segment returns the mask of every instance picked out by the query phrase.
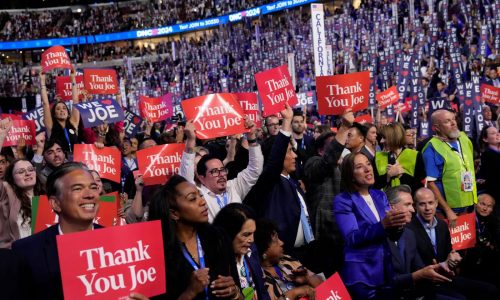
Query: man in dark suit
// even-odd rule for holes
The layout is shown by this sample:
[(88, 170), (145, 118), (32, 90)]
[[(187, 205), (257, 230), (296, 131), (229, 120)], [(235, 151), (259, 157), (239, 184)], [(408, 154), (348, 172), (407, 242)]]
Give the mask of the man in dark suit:
[(300, 110), (296, 110), (293, 112), (292, 125), (293, 149), (297, 155), (296, 162), (295, 178), (301, 180), (303, 179), (303, 170), (304, 166), (309, 158), (315, 154), (314, 145), (314, 138), (306, 134), (306, 121), (304, 113)]
[[(434, 286), (434, 282), (439, 283), (450, 283), (451, 279), (441, 274), (445, 274), (451, 277), (452, 274), (447, 274), (447, 270), (443, 269), (443, 266), (435, 262), (427, 266), (423, 263), (417, 250), (417, 244), (415, 235), (410, 229), (404, 228), (390, 232), (388, 238), (388, 243), (392, 257), (395, 292), (397, 299), (411, 299), (424, 296), (433, 299), (466, 299), (458, 293), (449, 290), (447, 291), (437, 291)], [(388, 200), (392, 208), (401, 211), (414, 213), (413, 202), (411, 192), (411, 188), (407, 185), (401, 185), (388, 189), (386, 193)]]
[(92, 224), (99, 207), (99, 194), (97, 185), (86, 167), (79, 163), (65, 163), (52, 172), (47, 179), (47, 193), (51, 207), (59, 215), (59, 223), (27, 238), (16, 241), (12, 246), (13, 251), (25, 261), (29, 269), (26, 275), (28, 284), (25, 288), (30, 289), (37, 299), (63, 299), (63, 293), (56, 240), (56, 235), (91, 230), (99, 225)]
[[(422, 259), (424, 264), (428, 265), (438, 261), (447, 272), (453, 272), (456, 268), (462, 259), (459, 253), (452, 249), (451, 239), (447, 224), (443, 221), (435, 217), (436, 211), (438, 204), (433, 192), (427, 188), (421, 188), (415, 192), (416, 215), (407, 227), (412, 230), (416, 237), (418, 253)], [(493, 285), (483, 282), (477, 281), (458, 276), (453, 278), (451, 283), (442, 285), (441, 288), (447, 291), (452, 290), (457, 292), (469, 299), (498, 299), (498, 291)]]
[(258, 216), (267, 218), (275, 221), (279, 227), (278, 235), (284, 243), (285, 252), (300, 260), (306, 267), (311, 268), (308, 259), (314, 258), (307, 254), (309, 250), (308, 245), (315, 239), (309, 219), (309, 214), (304, 195), (300, 185), (289, 175), (296, 170), (296, 155), (292, 148), (291, 137), (291, 123), (293, 112), (290, 106), (286, 103), (286, 109), (281, 112), (283, 119), (282, 128), (271, 144), (264, 144), (263, 149), (266, 157), (264, 169), (257, 182), (245, 199), (244, 203), (254, 208)]

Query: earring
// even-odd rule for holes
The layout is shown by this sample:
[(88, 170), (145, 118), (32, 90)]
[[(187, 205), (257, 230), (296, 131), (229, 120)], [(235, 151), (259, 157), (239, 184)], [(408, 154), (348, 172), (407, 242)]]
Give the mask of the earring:
[(267, 254), (264, 253), (262, 257), (264, 258), (262, 259), (267, 259)]

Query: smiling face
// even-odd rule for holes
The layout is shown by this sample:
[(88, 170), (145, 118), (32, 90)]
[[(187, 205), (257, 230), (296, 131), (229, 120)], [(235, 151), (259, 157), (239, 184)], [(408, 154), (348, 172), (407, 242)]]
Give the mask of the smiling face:
[(55, 183), (58, 193), (50, 197), (49, 199), (53, 209), (58, 215), (61, 223), (67, 224), (90, 225), (93, 221), (99, 209), (99, 200), (98, 187), (92, 176), (88, 171), (81, 169), (76, 169), (59, 178)]
[(201, 195), (197, 187), (189, 182), (181, 182), (176, 187), (177, 194), (175, 200), (175, 206), (170, 210), (171, 218), (176, 221), (189, 224), (208, 223), (208, 207), (206, 201)]
[(54, 117), (58, 120), (65, 120), (68, 118), (68, 114), (69, 115), (67, 106), (64, 103), (60, 102), (56, 104), (54, 110)]
[(21, 160), (16, 162), (13, 168), (13, 176), (15, 185), (22, 189), (30, 189), (34, 187), (36, 183), (36, 171), (32, 164), (29, 161)]
[(355, 185), (359, 187), (368, 187), (374, 184), (375, 181), (373, 173), (373, 169), (372, 165), (369, 160), (365, 155), (357, 155), (354, 159), (354, 173), (353, 171)]
[(248, 252), (254, 241), (254, 234), (256, 229), (256, 225), (254, 219), (247, 219), (243, 225), (239, 233), (235, 237), (233, 241), (233, 247), (234, 253), (238, 256), (246, 255)]

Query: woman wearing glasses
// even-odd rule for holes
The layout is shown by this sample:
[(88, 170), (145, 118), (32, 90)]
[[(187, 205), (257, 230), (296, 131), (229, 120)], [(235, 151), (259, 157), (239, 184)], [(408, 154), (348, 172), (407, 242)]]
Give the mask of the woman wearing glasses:
[(43, 194), (42, 186), (37, 179), (36, 171), (31, 162), (23, 159), (19, 159), (12, 162), (6, 170), (5, 175), (5, 181), (0, 183), (0, 248), (10, 248), (13, 241), (31, 235), (31, 205), (32, 197)]
[(249, 207), (239, 203), (231, 203), (223, 208), (217, 215), (214, 220), (213, 225), (224, 230), (228, 238), (232, 243), (239, 279), (239, 286), (241, 289), (245, 300), (257, 299), (262, 300), (268, 300), (269, 296), (264, 289), (263, 275), (258, 256), (257, 250), (254, 245), (254, 234), (256, 229), (256, 225), (253, 214)]

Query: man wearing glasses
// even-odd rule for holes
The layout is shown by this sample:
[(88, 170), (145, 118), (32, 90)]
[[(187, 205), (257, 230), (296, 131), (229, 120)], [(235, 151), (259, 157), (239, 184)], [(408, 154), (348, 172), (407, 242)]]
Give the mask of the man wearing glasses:
[[(201, 157), (196, 166), (197, 175), (200, 182), (199, 188), (207, 203), (209, 211), (209, 223), (213, 222), (215, 215), (226, 205), (234, 202), (241, 203), (251, 189), (257, 181), (262, 171), (264, 159), (262, 153), (261, 148), (256, 139), (256, 126), (247, 117), (245, 125), (250, 131), (247, 135), (249, 158), (248, 166), (233, 179), (228, 181), (227, 178), (228, 171), (221, 160), (216, 156), (211, 154), (207, 154)], [(184, 129), (187, 138), (186, 143), (186, 148), (181, 161), (180, 170), (179, 174), (184, 177), (190, 182), (194, 183), (194, 168), (195, 154), (194, 149), (196, 142), (194, 123), (188, 121)]]
[(268, 137), (272, 136), (276, 136), (278, 134), (281, 127), (279, 123), (279, 120), (277, 116), (273, 115), (269, 116), (268, 116), (265, 121), (265, 125), (267, 130)]

